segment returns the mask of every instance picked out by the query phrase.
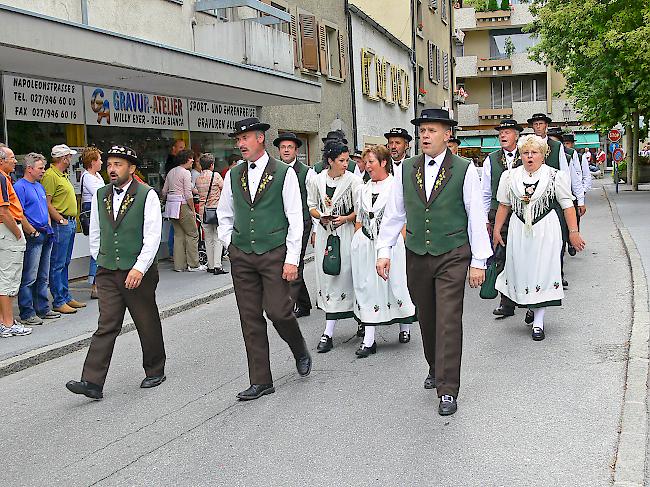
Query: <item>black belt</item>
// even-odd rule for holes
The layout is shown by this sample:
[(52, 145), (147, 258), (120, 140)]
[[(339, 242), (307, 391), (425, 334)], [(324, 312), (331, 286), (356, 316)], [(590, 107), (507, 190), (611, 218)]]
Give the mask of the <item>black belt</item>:
[(77, 218), (74, 216), (61, 215), (64, 219), (70, 220), (74, 220)]

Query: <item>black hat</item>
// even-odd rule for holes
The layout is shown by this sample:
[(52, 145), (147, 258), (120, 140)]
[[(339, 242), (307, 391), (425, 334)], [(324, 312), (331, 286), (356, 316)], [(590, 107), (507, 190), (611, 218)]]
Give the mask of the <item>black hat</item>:
[(442, 109), (423, 109), (421, 112), (420, 117), (411, 120), (411, 123), (417, 126), (422, 123), (431, 122), (438, 122), (454, 127), (459, 123), (449, 117), (449, 111)]
[(354, 149), (352, 153), (349, 155), (352, 157), (362, 157), (363, 152), (362, 151), (358, 149)]
[(140, 161), (137, 156), (136, 152), (132, 149), (128, 147), (119, 145), (115, 145), (110, 148), (106, 153), (107, 158), (111, 156), (124, 159), (137, 166), (140, 166)]
[(388, 139), (391, 137), (401, 137), (407, 141), (408, 142), (412, 141), (412, 137), (408, 132), (406, 129), (400, 128), (391, 128), (388, 132), (384, 134), (384, 138)]
[(258, 118), (254, 117), (242, 120), (235, 123), (235, 131), (229, 134), (228, 133), (229, 137), (234, 137), (240, 134), (250, 131), (262, 131), (264, 132), (270, 128), (270, 124), (262, 123)]
[(339, 141), (346, 145), (348, 144), (348, 142), (343, 131), (339, 129), (336, 130), (328, 132), (326, 137), (321, 139), (323, 143), (326, 143), (330, 141), (335, 140)]
[(291, 141), (295, 143), (297, 148), (300, 148), (302, 145), (302, 141), (294, 133), (290, 132), (286, 132), (279, 135), (273, 142), (273, 146), (279, 147), (281, 141)]
[(575, 142), (575, 135), (572, 133), (567, 133), (563, 135), (564, 141), (565, 142)]
[(513, 119), (503, 119), (500, 124), (499, 126), (495, 127), (495, 130), (499, 131), (503, 129), (514, 129), (520, 132), (524, 130), (522, 126), (515, 120)]
[(564, 135), (561, 128), (559, 127), (549, 127), (547, 131), (547, 136), (558, 138), (561, 141), (563, 141), (563, 137)]
[(461, 140), (458, 138), (454, 136), (452, 136), (448, 141), (448, 142), (455, 143), (460, 146), (461, 144)]
[(535, 113), (537, 114), (533, 114), (533, 116), (526, 121), (530, 124), (531, 124), (535, 121), (544, 121), (547, 123), (552, 123), (552, 119), (545, 114), (541, 113)]

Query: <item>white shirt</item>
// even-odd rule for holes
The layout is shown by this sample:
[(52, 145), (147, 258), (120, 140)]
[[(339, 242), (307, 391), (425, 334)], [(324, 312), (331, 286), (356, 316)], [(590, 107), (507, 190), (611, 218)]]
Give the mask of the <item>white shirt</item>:
[(81, 190), (82, 188), (81, 201), (83, 203), (87, 203), (91, 202), (93, 197), (97, 190), (105, 185), (105, 183), (103, 179), (99, 173), (92, 174), (87, 171), (83, 171), (81, 178)]
[[(486, 216), (487, 216), (490, 210), (492, 197), (491, 162), (489, 155), (485, 160), (482, 167), (481, 189), (483, 205)], [(511, 169), (518, 152), (516, 146), (515, 149), (511, 151), (504, 149), (507, 168), (507, 170)]]
[[(146, 197), (144, 211), (143, 244), (133, 268), (144, 274), (149, 270), (157, 254), (161, 242), (162, 222), (162, 217), (160, 209), (160, 201), (157, 194), (154, 190), (149, 190)], [(91, 209), (89, 235), (89, 242), (90, 252), (93, 258), (97, 259), (100, 246), (100, 229), (97, 196), (96, 191), (92, 198)], [(123, 192), (119, 195), (113, 190), (113, 201), (112, 203), (114, 219), (117, 219), (122, 202), (128, 189), (134, 180), (132, 180), (123, 187)]]
[(395, 175), (396, 180), (401, 181), (402, 174), (403, 170), (403, 164), (406, 158), (406, 154), (400, 161), (397, 161), (393, 160), (392, 162), (393, 172), (394, 177)]
[[(468, 216), (468, 232), (472, 256), (471, 267), (485, 269), (487, 259), (493, 254), (486, 226), (487, 218), (483, 208), (479, 176), (475, 166), (471, 163), (466, 172), (463, 185), (463, 199), (466, 212)], [(378, 258), (390, 258), (390, 250), (396, 243), (400, 232), (407, 220), (406, 210), (404, 204), (403, 185), (397, 184), (392, 192), (392, 196), (387, 203), (377, 242)], [(443, 152), (434, 158), (434, 165), (429, 167), (430, 156), (425, 155), (424, 168), (424, 181), (427, 198), (430, 196), (434, 183), (447, 151)]]
[(585, 203), (585, 197), (584, 178), (583, 171), (577, 151), (574, 152), (570, 162), (571, 190), (576, 199), (579, 206), (583, 206)]
[[(284, 181), (282, 192), (284, 211), (289, 224), (286, 240), (287, 252), (284, 263), (297, 265), (300, 257), (303, 231), (302, 208), (302, 200), (296, 171), (287, 171)], [(219, 222), (218, 229), (218, 236), (227, 248), (231, 242), (234, 220), (234, 207), (231, 178), (233, 173), (229, 173), (226, 177), (219, 202), (217, 213)], [(256, 168), (251, 168), (252, 161), (248, 163), (248, 185), (250, 194), (253, 201), (269, 158), (268, 153), (264, 153), (258, 160), (254, 161)]]
[[(589, 163), (583, 159), (581, 164), (582, 176), (583, 185), (585, 196), (587, 191), (590, 191), (592, 188), (592, 177), (591, 173), (589, 169)], [(576, 153), (577, 156), (577, 150)]]
[(591, 152), (586, 150), (585, 151), (582, 156), (582, 161), (583, 165), (585, 163), (588, 165), (591, 161)]

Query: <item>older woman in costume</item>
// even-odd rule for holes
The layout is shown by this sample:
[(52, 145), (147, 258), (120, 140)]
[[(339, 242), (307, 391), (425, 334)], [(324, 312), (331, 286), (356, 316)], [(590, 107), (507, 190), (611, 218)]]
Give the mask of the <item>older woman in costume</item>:
[[(355, 213), (353, 196), (363, 181), (347, 169), (349, 162), (349, 148), (341, 142), (334, 142), (327, 145), (324, 152), (329, 166), (309, 181), (308, 196), (308, 206), (312, 217), (318, 221), (314, 245), (315, 253), (317, 293), (317, 306), (326, 312), (326, 327), (317, 348), (318, 353), (325, 353), (333, 348), (332, 338), (337, 319), (352, 318), (355, 300), (352, 279), (350, 248), (354, 232)], [(335, 273), (326, 273), (323, 264), (327, 252), (328, 256), (338, 253), (340, 258), (340, 269)], [(338, 249), (334, 241), (338, 240)]]
[(400, 323), (399, 342), (407, 344), (410, 340), (410, 323), (415, 322), (415, 307), (410, 298), (406, 277), (406, 257), (403, 232), (392, 249), (390, 277), (385, 281), (375, 271), (377, 257), (376, 242), (386, 205), (392, 193), (393, 185), (397, 184), (392, 173), (391, 154), (385, 146), (378, 145), (367, 149), (362, 154), (367, 173), (371, 179), (358, 189), (355, 198), (355, 209), (357, 221), (351, 248), (353, 281), (356, 301), (355, 315), (358, 321), (365, 326), (365, 339), (355, 354), (362, 359), (376, 352), (375, 331), (376, 326)]
[(544, 315), (547, 307), (561, 305), (561, 300), (564, 296), (562, 284), (560, 255), (563, 241), (559, 212), (563, 212), (566, 219), (571, 244), (580, 252), (586, 245), (578, 230), (569, 175), (564, 172), (555, 170), (544, 163), (548, 148), (546, 140), (534, 135), (526, 135), (519, 140), (519, 151), (524, 165), (504, 172), (501, 177), (497, 193), (499, 204), (493, 233), (494, 245), (504, 245), (500, 232), (507, 215), (512, 211), (506, 249), (506, 262), (504, 270), (497, 278), (495, 288), (519, 305), (533, 310), (532, 339), (539, 342), (545, 338), (544, 325)]

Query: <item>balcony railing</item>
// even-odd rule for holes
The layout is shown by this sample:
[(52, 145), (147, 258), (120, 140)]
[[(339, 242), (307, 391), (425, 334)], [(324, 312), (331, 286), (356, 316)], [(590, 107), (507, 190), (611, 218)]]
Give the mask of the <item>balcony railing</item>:
[(510, 75), (512, 72), (512, 59), (478, 59), (477, 64), (478, 76), (497, 76)]
[(499, 10), (501, 11), (481, 12), (476, 12), (476, 19), (477, 27), (494, 26), (510, 25), (511, 14), (511, 10)]
[(496, 109), (490, 108), (479, 108), (478, 117), (481, 121), (485, 121), (492, 120), (498, 121), (505, 118), (511, 118), (513, 114), (513, 110), (511, 106), (507, 108)]

